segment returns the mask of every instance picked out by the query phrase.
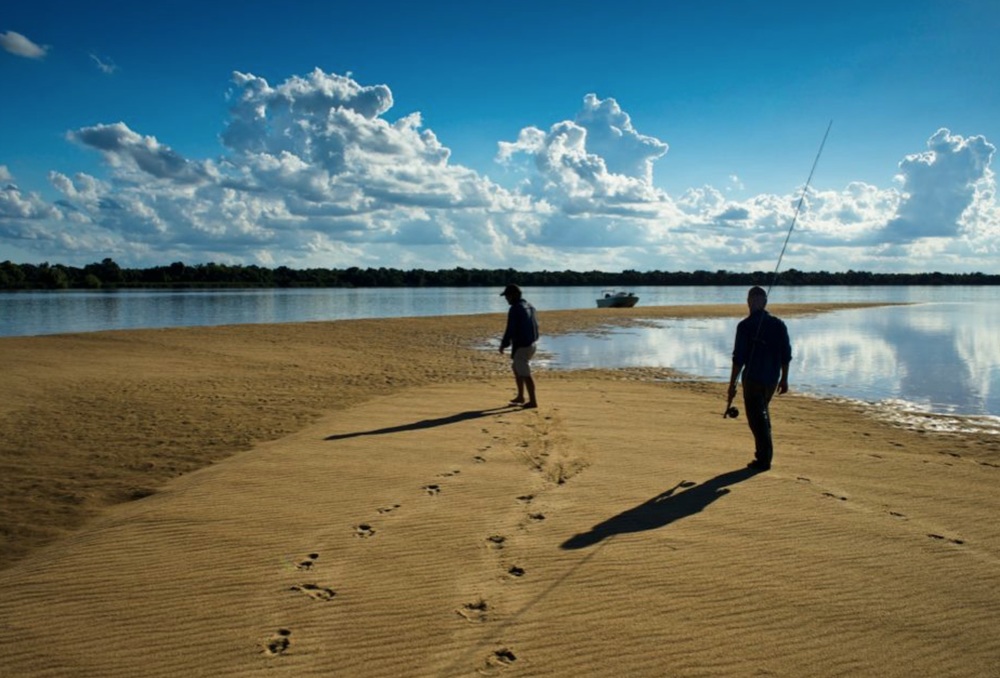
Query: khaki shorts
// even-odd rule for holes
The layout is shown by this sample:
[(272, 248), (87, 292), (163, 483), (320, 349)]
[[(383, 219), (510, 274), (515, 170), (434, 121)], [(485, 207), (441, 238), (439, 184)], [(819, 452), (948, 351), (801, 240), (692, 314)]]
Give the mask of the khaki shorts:
[(529, 346), (519, 348), (512, 352), (512, 364), (514, 373), (520, 377), (531, 377), (530, 362), (536, 351), (535, 343)]

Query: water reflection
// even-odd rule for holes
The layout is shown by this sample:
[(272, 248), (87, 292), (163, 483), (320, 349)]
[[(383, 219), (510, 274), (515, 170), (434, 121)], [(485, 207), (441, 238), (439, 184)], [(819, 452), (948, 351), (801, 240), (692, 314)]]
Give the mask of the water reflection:
[[(362, 289), (232, 289), (0, 292), (0, 337), (122, 329), (260, 323), (274, 323), (363, 318), (429, 316), (505, 312), (508, 307), (495, 288), (370, 288)], [(873, 287), (818, 286), (814, 287), (781, 287), (774, 301), (784, 303), (833, 302), (909, 302), (997, 300), (1000, 288), (982, 287), (877, 286)], [(738, 303), (746, 296), (744, 286), (668, 287), (631, 287), (640, 298), (639, 312), (643, 306)], [(525, 295), (542, 313), (547, 310), (593, 308), (602, 288), (582, 286), (578, 287), (524, 287)]]
[[(818, 395), (842, 397), (870, 402), (907, 401), (923, 410), (940, 414), (997, 415), (1000, 411), (1000, 318), (996, 304), (982, 303), (937, 303), (853, 310), (786, 319), (793, 342), (792, 382), (794, 390)], [(576, 335), (545, 337), (543, 347), (552, 356), (548, 364), (555, 368), (669, 367), (700, 377), (721, 381), (728, 380), (736, 319), (664, 320), (654, 326), (613, 330), (604, 336)]]
[[(797, 391), (882, 403), (900, 399), (932, 412), (971, 415), (997, 415), (1000, 410), (1000, 287), (781, 287), (773, 297), (774, 302), (923, 302), (915, 305), (839, 312), (803, 318), (787, 318), (795, 355), (791, 381)], [(0, 292), (0, 337), (116, 329), (289, 322), (359, 318), (426, 316), (505, 312), (508, 306), (493, 288), (379, 288), (371, 289), (319, 289), (157, 290), (42, 292)], [(555, 367), (668, 367), (722, 382), (728, 378), (735, 318), (661, 321), (658, 327), (616, 330), (604, 338), (592, 336), (543, 337), (542, 348), (552, 354)], [(641, 306), (628, 312), (639, 319), (644, 305), (741, 303), (746, 289), (741, 287), (637, 287)], [(525, 296), (539, 309), (543, 324), (545, 310), (593, 308), (600, 287), (525, 288)]]

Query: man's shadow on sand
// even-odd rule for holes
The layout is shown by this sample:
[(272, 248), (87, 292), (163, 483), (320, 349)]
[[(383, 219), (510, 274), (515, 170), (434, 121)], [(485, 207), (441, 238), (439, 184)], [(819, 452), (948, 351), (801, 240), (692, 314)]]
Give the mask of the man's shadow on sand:
[(502, 413), (520, 411), (520, 407), (512, 405), (506, 405), (500, 407), (478, 410), (469, 410), (442, 417), (422, 420), (390, 427), (327, 436), (324, 440), (331, 441), (363, 436), (387, 434), (431, 428), (452, 424), (473, 419), (492, 416)]
[(592, 527), (589, 532), (577, 534), (564, 542), (560, 548), (569, 550), (585, 548), (622, 533), (637, 532), (660, 528), (678, 520), (697, 514), (721, 497), (729, 493), (729, 486), (752, 477), (757, 471), (746, 467), (721, 474), (699, 485), (690, 481), (683, 481), (641, 504)]

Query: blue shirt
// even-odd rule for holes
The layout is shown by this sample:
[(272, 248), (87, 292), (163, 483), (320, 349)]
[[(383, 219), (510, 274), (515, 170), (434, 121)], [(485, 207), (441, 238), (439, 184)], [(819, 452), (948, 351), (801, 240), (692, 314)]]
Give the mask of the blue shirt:
[(539, 334), (534, 307), (524, 299), (521, 299), (511, 305), (508, 311), (507, 324), (501, 343), (501, 349), (511, 345), (514, 350), (532, 345), (538, 340)]
[(782, 366), (789, 363), (792, 357), (790, 340), (785, 323), (762, 309), (753, 313), (738, 324), (733, 354), (733, 364), (738, 368), (743, 368), (743, 379), (769, 385), (778, 384)]

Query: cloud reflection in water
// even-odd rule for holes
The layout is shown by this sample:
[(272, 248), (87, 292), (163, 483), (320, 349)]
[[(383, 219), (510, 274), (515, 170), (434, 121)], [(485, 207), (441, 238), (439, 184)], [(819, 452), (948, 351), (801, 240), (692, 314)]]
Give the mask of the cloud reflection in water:
[[(799, 392), (871, 402), (904, 401), (926, 412), (953, 415), (999, 415), (1000, 407), (1000, 309), (989, 303), (929, 303), (916, 305), (847, 310), (813, 316), (785, 318), (793, 343), (792, 388)], [(652, 321), (653, 326), (613, 329), (606, 335), (544, 336), (540, 346), (553, 357), (545, 364), (556, 369), (640, 367), (667, 367), (717, 381), (728, 380), (733, 339), (737, 318), (676, 320)]]

